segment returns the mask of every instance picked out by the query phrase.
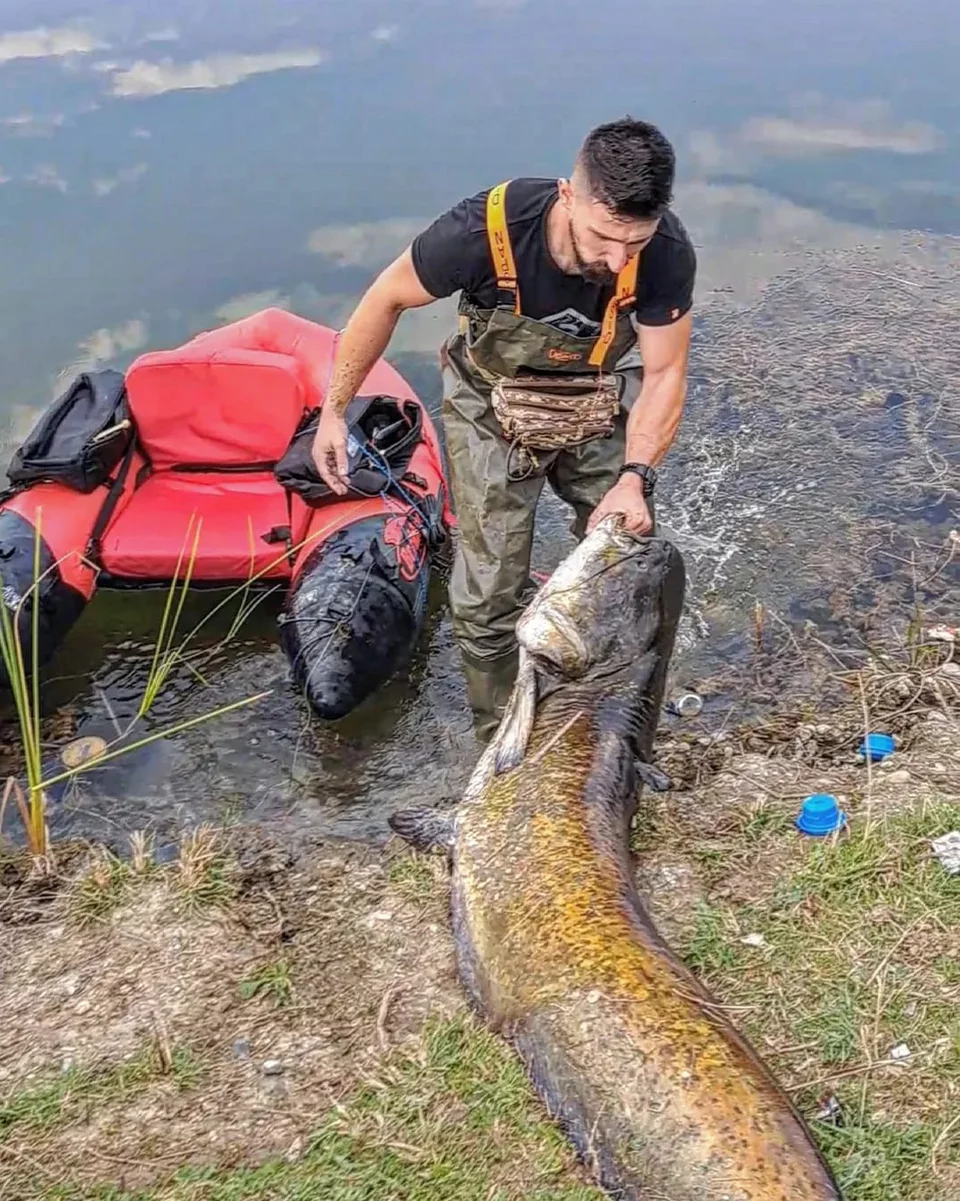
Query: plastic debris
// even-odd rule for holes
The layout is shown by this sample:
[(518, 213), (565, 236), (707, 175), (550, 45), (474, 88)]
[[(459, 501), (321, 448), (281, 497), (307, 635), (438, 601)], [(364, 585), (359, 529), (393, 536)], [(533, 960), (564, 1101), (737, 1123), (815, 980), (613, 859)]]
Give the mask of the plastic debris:
[(846, 825), (846, 815), (841, 811), (836, 797), (826, 793), (818, 793), (807, 797), (803, 803), (795, 824), (801, 832), (814, 837), (824, 836)]
[(755, 932), (747, 935), (740, 939), (740, 942), (748, 946), (756, 948), (762, 948), (767, 945), (765, 937), (760, 932)]
[(703, 705), (702, 699), (697, 693), (687, 692), (675, 698), (668, 703), (666, 708), (669, 713), (685, 718), (694, 718), (702, 711)]
[(872, 762), (880, 762), (895, 751), (895, 741), (891, 735), (878, 733), (870, 733), (860, 745), (857, 755), (858, 761), (865, 762), (868, 754)]
[(842, 1107), (838, 1099), (833, 1093), (828, 1091), (819, 1100), (816, 1115), (817, 1120), (841, 1127), (844, 1121), (844, 1115)]
[(950, 875), (960, 874), (960, 831), (953, 831), (934, 840), (931, 845), (934, 855)]
[(951, 643), (960, 641), (960, 627), (952, 627), (945, 624), (941, 624), (927, 628), (926, 635), (929, 639)]
[(891, 1049), (889, 1053), (889, 1058), (896, 1061), (904, 1061), (910, 1059), (912, 1054), (909, 1048), (905, 1043), (901, 1043)]

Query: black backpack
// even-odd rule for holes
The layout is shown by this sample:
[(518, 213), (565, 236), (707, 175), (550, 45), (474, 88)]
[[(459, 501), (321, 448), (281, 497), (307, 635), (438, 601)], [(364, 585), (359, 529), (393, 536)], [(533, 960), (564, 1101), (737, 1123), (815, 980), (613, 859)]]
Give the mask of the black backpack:
[[(357, 396), (348, 407), (345, 415), (348, 431), (348, 494), (355, 497), (378, 495), (404, 476), (416, 446), (422, 439), (422, 409), (418, 403), (389, 396)], [(301, 422), (288, 448), (274, 469), (275, 476), (282, 486), (314, 506), (336, 497), (318, 474), (312, 455), (312, 446), (321, 411), (314, 408)]]
[(6, 473), (15, 491), (41, 481), (59, 482), (81, 493), (89, 493), (106, 481), (130, 447), (134, 433), (127, 409), (124, 374), (113, 369), (81, 374), (49, 407), (14, 454)]

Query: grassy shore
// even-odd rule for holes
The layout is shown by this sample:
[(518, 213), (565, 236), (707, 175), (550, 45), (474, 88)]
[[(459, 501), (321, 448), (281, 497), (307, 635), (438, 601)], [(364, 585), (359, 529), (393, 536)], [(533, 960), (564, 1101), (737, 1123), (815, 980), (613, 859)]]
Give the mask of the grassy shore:
[[(58, 879), (31, 878), (13, 857), (0, 870), (0, 925), (5, 945), (0, 985), (0, 1201), (239, 1201), (246, 1198), (411, 1201), (600, 1201), (601, 1197), (543, 1110), (511, 1051), (468, 1013), (454, 969), (445, 865), (391, 844), (385, 851), (323, 842), (292, 851), (255, 832), (200, 830), (185, 838), (177, 862), (156, 866), (144, 839), (121, 859), (93, 847), (60, 854)], [(957, 1201), (960, 1184), (960, 877), (950, 876), (930, 854), (930, 839), (960, 825), (954, 722), (930, 719), (889, 769), (803, 763), (788, 755), (740, 754), (724, 757), (696, 787), (655, 798), (644, 811), (636, 833), (639, 886), (660, 928), (718, 996), (800, 1105), (842, 1182), (847, 1201)], [(835, 790), (851, 820), (844, 834), (821, 841), (802, 838), (791, 824), (801, 795), (815, 787)]]

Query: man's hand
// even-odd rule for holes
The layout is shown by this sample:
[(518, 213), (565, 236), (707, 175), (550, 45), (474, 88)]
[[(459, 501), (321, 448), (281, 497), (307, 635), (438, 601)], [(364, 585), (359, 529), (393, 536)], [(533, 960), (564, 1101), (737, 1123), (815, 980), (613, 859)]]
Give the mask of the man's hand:
[(616, 512), (622, 514), (624, 528), (638, 535), (648, 534), (654, 525), (643, 492), (643, 481), (633, 473), (626, 473), (604, 496), (591, 514), (586, 527), (588, 533), (604, 517)]
[(344, 495), (347, 491), (348, 465), (347, 446), (347, 426), (344, 418), (333, 409), (323, 407), (312, 447), (313, 458), (321, 478), (336, 495)]

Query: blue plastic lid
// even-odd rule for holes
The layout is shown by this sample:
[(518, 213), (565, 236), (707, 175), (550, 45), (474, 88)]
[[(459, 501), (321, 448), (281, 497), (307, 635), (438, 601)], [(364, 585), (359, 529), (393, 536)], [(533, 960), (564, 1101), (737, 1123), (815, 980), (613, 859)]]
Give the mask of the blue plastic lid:
[(839, 809), (837, 798), (830, 794), (814, 794), (805, 798), (795, 824), (803, 833), (815, 836), (823, 836), (845, 825), (847, 816)]
[(861, 744), (858, 752), (865, 757), (869, 752), (871, 759), (883, 758), (895, 751), (895, 743), (893, 737), (887, 734), (870, 733)]

